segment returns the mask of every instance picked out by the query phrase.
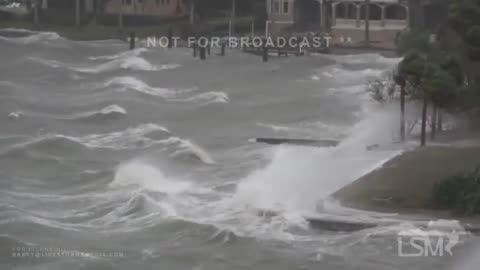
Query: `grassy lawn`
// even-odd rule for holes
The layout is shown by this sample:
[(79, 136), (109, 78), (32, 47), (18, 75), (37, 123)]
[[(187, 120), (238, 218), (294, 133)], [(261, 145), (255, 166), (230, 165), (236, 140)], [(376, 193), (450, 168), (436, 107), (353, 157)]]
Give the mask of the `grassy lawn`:
[(421, 148), (403, 153), (384, 164), (382, 168), (377, 169), (338, 191), (334, 196), (346, 205), (356, 208), (369, 209), (391, 212), (407, 212), (413, 210), (430, 209), (435, 208), (432, 204), (432, 198), (434, 185), (448, 177), (457, 173), (474, 168), (480, 164), (480, 147), (450, 147), (430, 146), (425, 148)]

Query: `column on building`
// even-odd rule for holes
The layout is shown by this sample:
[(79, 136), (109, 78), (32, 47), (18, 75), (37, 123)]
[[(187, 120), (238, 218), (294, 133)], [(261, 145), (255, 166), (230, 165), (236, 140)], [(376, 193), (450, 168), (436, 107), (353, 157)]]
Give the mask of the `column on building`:
[(403, 4), (400, 6), (404, 7), (406, 14), (406, 19), (405, 17), (407, 25), (410, 25), (410, 11), (408, 5), (403, 5)]
[(361, 11), (361, 5), (356, 3), (355, 2), (356, 10), (356, 27), (360, 27), (360, 23)]
[(382, 4), (381, 7), (381, 25), (384, 27), (386, 24), (386, 6)]
[(86, 13), (93, 13), (94, 11), (94, 0), (85, 0), (85, 9)]
[(332, 5), (332, 24), (333, 26), (336, 25), (336, 19), (337, 5), (340, 3), (336, 2), (333, 2)]

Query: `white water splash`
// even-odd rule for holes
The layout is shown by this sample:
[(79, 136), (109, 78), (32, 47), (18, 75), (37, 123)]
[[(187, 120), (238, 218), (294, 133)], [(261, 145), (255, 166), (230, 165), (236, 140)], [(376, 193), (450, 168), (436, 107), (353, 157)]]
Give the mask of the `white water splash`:
[(193, 184), (185, 181), (177, 181), (173, 179), (169, 179), (165, 174), (158, 169), (152, 166), (139, 161), (132, 161), (119, 167), (116, 171), (114, 181), (109, 185), (113, 187), (133, 186), (166, 193), (173, 194), (187, 191), (193, 188)]
[(131, 76), (125, 76), (123, 77), (116, 77), (108, 81), (103, 85), (106, 87), (115, 86), (119, 87), (119, 90), (124, 91), (131, 90), (135, 91), (149, 95), (155, 96), (164, 97), (164, 98), (174, 96), (176, 95), (176, 91), (172, 89), (153, 87), (150, 86), (141, 80)]

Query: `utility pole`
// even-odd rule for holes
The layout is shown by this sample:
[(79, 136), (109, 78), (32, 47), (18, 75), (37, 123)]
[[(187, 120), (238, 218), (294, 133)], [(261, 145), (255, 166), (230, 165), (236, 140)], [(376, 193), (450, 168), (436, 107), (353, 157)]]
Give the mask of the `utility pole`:
[(195, 8), (196, 0), (191, 0), (190, 3), (191, 3), (190, 10), (190, 24), (194, 25), (195, 21)]
[(35, 0), (33, 1), (34, 5), (34, 25), (37, 29), (39, 26), (39, 12), (40, 0)]
[(235, 34), (235, 26), (236, 8), (236, 0), (232, 0), (231, 3), (231, 16), (230, 20), (231, 22), (230, 26), (231, 28), (230, 32), (232, 36), (233, 35)]
[(369, 27), (370, 7), (370, 0), (365, 0), (365, 43), (366, 47), (369, 47), (370, 43)]
[(98, 23), (98, 17), (100, 14), (100, 9), (102, 4), (101, 1), (103, 0), (97, 0), (95, 1), (94, 2), (94, 8), (93, 21), (94, 25), (97, 25)]
[(75, 0), (75, 23), (76, 27), (80, 27), (80, 0)]
[(123, 26), (124, 28), (123, 21), (123, 17), (124, 13), (123, 15), (124, 0), (120, 0), (119, 14), (118, 17), (118, 24), (119, 32), (122, 33), (123, 33)]

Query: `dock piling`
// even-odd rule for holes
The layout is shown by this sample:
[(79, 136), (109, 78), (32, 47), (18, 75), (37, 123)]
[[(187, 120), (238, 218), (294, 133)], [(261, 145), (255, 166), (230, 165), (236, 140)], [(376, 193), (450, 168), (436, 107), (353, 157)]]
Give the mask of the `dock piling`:
[(262, 58), (263, 62), (268, 62), (268, 47), (266, 45), (267, 41), (265, 38), (262, 43), (262, 50), (263, 50), (262, 54)]
[(172, 37), (173, 39), (173, 30), (171, 24), (168, 29), (168, 47), (170, 50), (173, 46)]
[(136, 41), (136, 34), (133, 30), (130, 34), (130, 50), (134, 50), (136, 45), (135, 43)]
[(222, 40), (221, 45), (221, 56), (225, 56), (226, 47), (226, 43), (225, 40)]
[(197, 56), (197, 50), (198, 46), (197, 41), (196, 39), (193, 43), (192, 48), (193, 46), (193, 57), (196, 58)]
[(201, 60), (205, 60), (206, 58), (206, 46), (201, 46), (199, 47), (200, 51), (200, 58)]
[(208, 38), (207, 49), (207, 54), (210, 55), (211, 53), (211, 48), (212, 38), (209, 34)]

